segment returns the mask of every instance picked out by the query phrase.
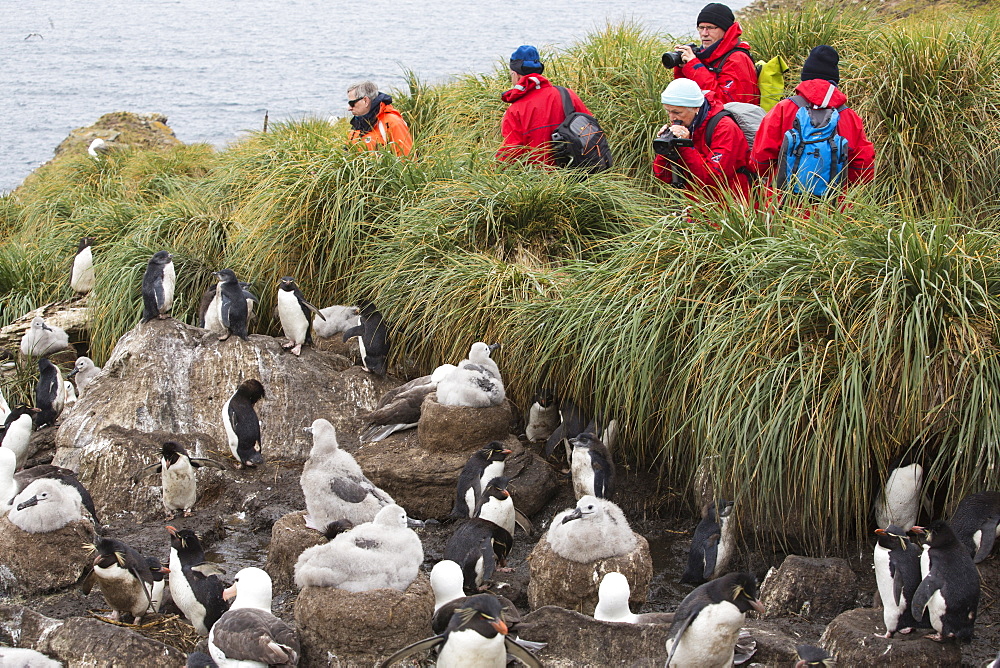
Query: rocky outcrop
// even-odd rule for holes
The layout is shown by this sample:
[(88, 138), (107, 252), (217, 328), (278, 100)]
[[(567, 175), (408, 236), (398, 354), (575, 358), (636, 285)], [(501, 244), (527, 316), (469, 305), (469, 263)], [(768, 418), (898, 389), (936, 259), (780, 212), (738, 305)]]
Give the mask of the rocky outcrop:
[(303, 551), (310, 547), (326, 543), (327, 539), (320, 532), (306, 527), (304, 518), (307, 512), (303, 510), (286, 515), (276, 522), (272, 528), (271, 539), (268, 549), (267, 560), (264, 568), (272, 578), (272, 584), (275, 589), (294, 589), (294, 567)]
[(299, 666), (358, 665), (372, 665), (377, 661), (412, 643), (433, 635), (430, 624), (434, 607), (434, 599), (428, 574), (422, 572), (403, 593), (395, 589), (381, 589), (355, 593), (331, 587), (306, 587), (300, 592), (295, 604), (295, 620), (299, 630), (303, 653)]
[(0, 606), (0, 640), (3, 644), (34, 649), (75, 668), (122, 668), (140, 666), (151, 668), (175, 668), (186, 663), (186, 654), (178, 649), (153, 640), (125, 627), (113, 625), (92, 618), (74, 617), (61, 621), (49, 618), (20, 606)]
[(837, 665), (865, 667), (886, 666), (906, 666), (910, 668), (926, 668), (942, 666), (962, 666), (962, 651), (957, 643), (939, 643), (923, 638), (924, 633), (918, 632), (907, 635), (897, 634), (889, 640), (874, 635), (876, 629), (882, 625), (882, 614), (880, 609), (860, 608), (845, 612), (836, 617), (827, 627), (820, 641), (821, 645), (837, 659)]
[(545, 666), (553, 668), (565, 666), (663, 666), (667, 653), (665, 647), (671, 625), (649, 624), (633, 624), (601, 622), (583, 614), (554, 606), (544, 606), (524, 616), (518, 627), (519, 637), (532, 641), (548, 643), (546, 647), (534, 653)]
[(0, 589), (25, 595), (30, 595), (72, 586), (92, 559), (82, 546), (93, 541), (93, 526), (88, 520), (77, 520), (55, 531), (44, 533), (28, 533), (15, 526), (5, 515), (0, 518)]
[(845, 560), (837, 558), (820, 559), (789, 555), (778, 568), (770, 571), (761, 586), (760, 599), (765, 608), (765, 617), (769, 618), (794, 615), (827, 620), (852, 607), (857, 596), (857, 577)]
[(137, 114), (130, 112), (118, 111), (102, 115), (92, 126), (74, 129), (59, 145), (55, 151), (56, 158), (69, 154), (84, 154), (95, 139), (99, 138), (105, 141), (109, 147), (141, 149), (164, 149), (181, 145), (174, 132), (167, 124), (167, 116), (156, 113)]
[(529, 555), (530, 577), (528, 588), (528, 597), (530, 608), (535, 609), (545, 606), (555, 606), (592, 615), (597, 604), (599, 583), (607, 572), (619, 572), (627, 578), (631, 589), (630, 605), (634, 610), (645, 603), (653, 569), (648, 543), (641, 535), (635, 534), (637, 545), (633, 551), (623, 556), (605, 559), (590, 563), (581, 563), (568, 560), (555, 553), (544, 536)]
[(505, 400), (501, 405), (482, 408), (475, 408), (445, 405), (438, 403), (436, 393), (430, 393), (421, 406), (421, 415), (417, 429), (421, 445), (428, 451), (438, 453), (469, 453), (494, 440), (505, 440), (509, 434), (512, 417), (511, 405)]
[[(267, 397), (256, 405), (261, 425), (265, 470), (282, 462), (304, 462), (312, 443), (303, 429), (317, 417), (327, 417), (337, 429), (342, 446), (349, 448), (357, 444), (357, 415), (366, 411), (390, 383), (379, 384), (377, 379), (339, 355), (307, 349), (300, 358), (283, 352), (278, 339), (257, 334), (245, 342), (233, 337), (223, 343), (204, 330), (173, 320), (154, 320), (138, 326), (121, 338), (102, 372), (70, 412), (64, 416), (56, 438), (57, 452), (53, 463), (78, 471), (80, 479), (91, 492), (101, 514), (131, 511), (148, 520), (160, 511), (156, 478), (138, 482), (129, 481), (143, 466), (156, 460), (161, 442), (168, 437), (186, 444), (192, 455), (232, 461), (220, 412), (238, 384), (248, 378), (260, 379)], [(216, 476), (233, 477), (228, 473), (208, 473), (209, 483)]]

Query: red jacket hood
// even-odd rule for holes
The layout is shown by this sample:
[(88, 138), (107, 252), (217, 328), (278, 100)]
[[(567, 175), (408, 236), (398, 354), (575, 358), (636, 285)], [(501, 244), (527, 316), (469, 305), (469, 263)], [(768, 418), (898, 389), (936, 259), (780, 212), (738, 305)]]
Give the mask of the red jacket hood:
[(501, 94), (501, 98), (503, 102), (511, 103), (523, 97), (532, 91), (552, 85), (547, 78), (539, 74), (530, 74), (521, 77), (515, 86)]
[[(825, 98), (829, 91), (831, 84), (829, 81), (821, 79), (811, 79), (801, 83), (796, 87), (795, 92), (803, 97), (810, 103), (818, 106), (822, 106)], [(835, 87), (826, 107), (839, 107), (847, 102), (846, 96), (840, 89)]]
[(705, 61), (710, 65), (734, 48), (742, 48), (750, 51), (750, 45), (741, 39), (742, 29), (739, 22), (734, 22), (719, 41), (713, 50), (711, 60)]

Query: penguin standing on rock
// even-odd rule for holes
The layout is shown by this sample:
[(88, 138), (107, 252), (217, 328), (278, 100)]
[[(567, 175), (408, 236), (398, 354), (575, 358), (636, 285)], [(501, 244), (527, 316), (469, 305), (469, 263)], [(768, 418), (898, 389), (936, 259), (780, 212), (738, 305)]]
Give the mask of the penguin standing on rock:
[(205, 636), (227, 608), (223, 595), (225, 587), (219, 576), (223, 573), (220, 569), (205, 560), (205, 554), (198, 536), (190, 529), (178, 530), (171, 526), (165, 527), (170, 535), (170, 554), (169, 563), (171, 575), (169, 582), (171, 598), (199, 634)]
[(219, 280), (217, 287), (217, 296), (213, 303), (217, 305), (215, 315), (222, 331), (217, 338), (221, 341), (226, 341), (233, 333), (243, 340), (248, 339), (248, 328), (249, 312), (247, 299), (234, 271), (227, 268), (213, 273)]
[(734, 502), (723, 499), (713, 501), (705, 508), (702, 518), (696, 529), (689, 552), (687, 567), (679, 582), (683, 583), (700, 584), (720, 575), (728, 565), (733, 546), (733, 529), (730, 518)]
[(16, 460), (15, 470), (22, 467), (27, 460), (30, 443), (30, 439), (36, 415), (40, 412), (40, 408), (30, 408), (24, 405), (18, 405), (10, 413), (5, 422), (5, 427), (2, 440), (0, 440), (0, 446), (9, 449), (14, 453)]
[(671, 638), (667, 642), (668, 656), (666, 666), (732, 666), (735, 646), (740, 634), (740, 629), (745, 621), (745, 613), (752, 609), (763, 613), (763, 606), (757, 598), (757, 582), (751, 573), (731, 573), (699, 586), (686, 596), (674, 614), (674, 621), (670, 631)]
[(280, 279), (277, 300), (279, 318), (285, 335), (289, 340), (288, 344), (283, 345), (284, 349), (290, 350), (293, 355), (299, 356), (303, 344), (312, 345), (312, 338), (310, 328), (310, 310), (319, 318), (325, 320), (325, 316), (314, 306), (305, 299), (301, 291), (295, 282), (293, 277), (285, 276)]
[(461, 472), (458, 479), (455, 504), (451, 513), (451, 517), (473, 517), (475, 509), (483, 492), (490, 481), (503, 475), (507, 456), (512, 452), (499, 441), (492, 441), (472, 455)]
[(190, 457), (185, 448), (176, 442), (169, 441), (163, 444), (161, 452), (161, 460), (145, 468), (137, 478), (154, 473), (161, 473), (161, 486), (162, 498), (167, 520), (173, 519), (178, 511), (182, 511), (185, 517), (191, 516), (193, 507), (197, 499), (196, 480), (195, 469), (205, 465), (220, 469), (226, 468), (221, 464), (208, 459)]
[[(228, 331), (222, 324), (220, 320), (220, 305), (218, 301), (218, 282), (212, 284), (203, 294), (199, 306), (199, 326), (218, 335), (225, 335)], [(250, 284), (240, 280), (239, 284), (247, 303), (247, 319), (248, 323), (254, 320), (254, 307), (259, 301), (258, 297), (250, 290)]]
[(165, 319), (172, 308), (176, 278), (171, 254), (166, 251), (158, 251), (149, 259), (142, 283), (141, 290), (144, 307), (141, 321), (145, 323), (155, 318)]
[(142, 618), (152, 607), (152, 594), (154, 580), (147, 561), (139, 552), (119, 540), (111, 538), (102, 538), (88, 547), (96, 553), (91, 571), (83, 581), (83, 592), (88, 595), (95, 583), (98, 585), (112, 609), (111, 620), (118, 621), (122, 613), (129, 614), (134, 618), (134, 624), (140, 624)]
[(259, 380), (250, 379), (241, 383), (222, 409), (222, 418), (231, 452), (237, 461), (237, 468), (254, 467), (263, 463), (261, 435), (259, 419), (254, 409), (254, 405), (265, 396), (265, 391)]
[(95, 278), (93, 265), (92, 246), (95, 240), (91, 237), (82, 237), (79, 243), (77, 252), (74, 259), (71, 275), (70, 286), (73, 291), (78, 294), (87, 294), (93, 289)]
[(995, 540), (1000, 534), (1000, 493), (992, 490), (967, 495), (959, 504), (950, 522), (951, 527), (961, 543), (969, 549), (975, 563), (980, 563), (990, 555), (995, 544)]
[(40, 410), (35, 417), (35, 427), (39, 429), (45, 426), (54, 425), (65, 405), (66, 399), (66, 390), (61, 372), (48, 358), (42, 358), (38, 360), (39, 378), (36, 388), (36, 405)]
[(925, 527), (914, 526), (911, 530), (926, 536), (921, 557), (921, 573), (923, 578), (914, 595), (912, 606), (913, 616), (918, 622), (924, 618), (925, 608), (929, 615), (931, 624), (938, 633), (926, 637), (940, 642), (952, 638), (969, 643), (973, 636), (981, 589), (979, 572), (968, 551), (959, 541), (946, 522), (938, 520)]
[(585, 432), (570, 441), (572, 448), (571, 470), (575, 495), (578, 500), (584, 496), (594, 496), (610, 500), (614, 493), (615, 470), (611, 455), (604, 443), (593, 433)]
[(887, 629), (884, 638), (889, 639), (896, 632), (906, 634), (917, 628), (927, 628), (931, 626), (925, 621), (922, 625), (914, 619), (911, 608), (915, 593), (922, 580), (920, 562), (921, 548), (910, 541), (906, 531), (895, 525), (891, 525), (885, 529), (876, 529), (877, 541), (874, 550), (873, 561), (877, 584), (883, 608), (883, 619)]
[(390, 349), (390, 343), (388, 335), (388, 327), (382, 315), (371, 301), (362, 301), (359, 306), (360, 324), (349, 329), (343, 333), (343, 343), (358, 336), (360, 352), (364, 369), (380, 377), (385, 376), (387, 369), (387, 360)]

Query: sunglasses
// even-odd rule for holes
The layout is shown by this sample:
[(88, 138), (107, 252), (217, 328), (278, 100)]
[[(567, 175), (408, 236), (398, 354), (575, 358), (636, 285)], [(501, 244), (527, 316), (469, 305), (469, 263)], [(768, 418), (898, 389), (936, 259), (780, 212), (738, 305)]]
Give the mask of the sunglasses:
[(362, 96), (360, 97), (352, 100), (348, 100), (348, 106), (352, 108), (359, 102), (364, 99), (365, 99), (366, 96)]

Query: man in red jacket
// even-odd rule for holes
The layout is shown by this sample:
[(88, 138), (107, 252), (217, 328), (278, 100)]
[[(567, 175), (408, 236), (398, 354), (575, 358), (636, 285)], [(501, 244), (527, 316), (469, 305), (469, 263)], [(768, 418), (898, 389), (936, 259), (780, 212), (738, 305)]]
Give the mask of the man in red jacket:
[(675, 78), (686, 78), (696, 81), (702, 90), (713, 92), (716, 100), (723, 104), (730, 102), (742, 102), (760, 105), (760, 95), (756, 67), (749, 53), (750, 45), (741, 39), (742, 30), (729, 6), (719, 3), (709, 3), (698, 14), (697, 27), (702, 46), (679, 45), (675, 48), (680, 52), (683, 65), (675, 68)]
[[(690, 140), (687, 146), (678, 146), (676, 140), (666, 155), (658, 153), (653, 164), (653, 175), (662, 181), (685, 188), (694, 196), (694, 192), (703, 189), (714, 199), (724, 201), (729, 197), (746, 200), (749, 193), (748, 167), (749, 149), (745, 135), (733, 118), (727, 115), (713, 121), (713, 117), (724, 110), (712, 92), (703, 92), (694, 81), (687, 79), (674, 79), (661, 94), (661, 102), (670, 116), (671, 124), (663, 126), (660, 131), (660, 137), (667, 133), (681, 140)], [(707, 131), (713, 125), (710, 139)]]
[[(507, 161), (526, 156), (528, 161), (545, 165), (555, 166), (550, 147), (552, 132), (566, 119), (559, 91), (542, 74), (544, 66), (535, 47), (523, 44), (510, 57), (510, 72), (512, 87), (500, 96), (503, 101), (510, 104), (503, 117), (501, 127), (503, 142), (496, 155), (499, 160)], [(590, 114), (589, 110), (572, 90), (567, 89), (575, 110)]]
[(801, 76), (802, 82), (795, 89), (796, 96), (782, 100), (765, 116), (757, 132), (751, 157), (758, 174), (771, 185), (777, 185), (775, 179), (782, 156), (781, 151), (786, 132), (792, 128), (799, 111), (804, 106), (816, 110), (837, 109), (839, 117), (835, 132), (848, 141), (846, 186), (871, 181), (874, 175), (874, 148), (865, 133), (862, 121), (856, 112), (846, 106), (847, 96), (836, 86), (839, 82), (839, 55), (831, 46), (822, 45), (814, 48), (804, 63)]

